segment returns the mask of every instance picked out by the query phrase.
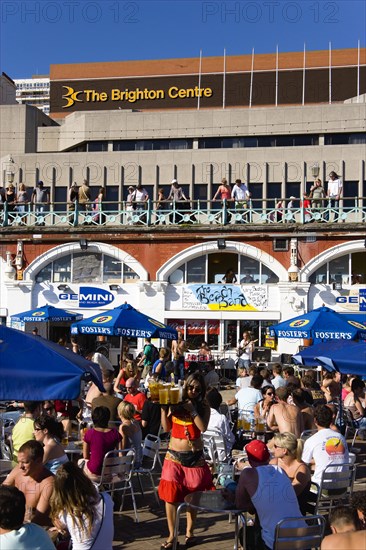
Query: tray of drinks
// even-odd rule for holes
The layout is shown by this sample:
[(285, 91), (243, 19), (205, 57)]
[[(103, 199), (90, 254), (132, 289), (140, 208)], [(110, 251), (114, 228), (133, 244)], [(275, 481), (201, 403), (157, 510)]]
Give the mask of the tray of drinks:
[(169, 383), (165, 383), (158, 381), (149, 381), (149, 385), (150, 397), (152, 401), (156, 403), (161, 405), (178, 404), (181, 400), (181, 392), (179, 386), (173, 386)]

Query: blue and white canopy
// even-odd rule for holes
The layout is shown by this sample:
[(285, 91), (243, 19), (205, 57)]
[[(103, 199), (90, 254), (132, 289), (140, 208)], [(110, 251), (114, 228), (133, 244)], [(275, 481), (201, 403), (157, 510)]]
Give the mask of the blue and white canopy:
[(310, 367), (320, 365), (329, 370), (336, 370), (345, 374), (353, 374), (366, 376), (366, 342), (362, 341), (347, 341), (343, 340), (331, 341), (321, 343), (307, 347), (293, 356), (294, 361), (299, 364)]
[(13, 400), (30, 401), (38, 401), (58, 399), (63, 400), (75, 399), (79, 397), (81, 380), (92, 381), (97, 385), (100, 391), (104, 391), (99, 365), (93, 363), (65, 348), (55, 343), (34, 335), (0, 325), (0, 401)]
[(83, 315), (72, 312), (59, 308), (49, 305), (45, 305), (45, 306), (31, 310), (21, 313), (16, 314), (11, 316), (11, 321), (24, 322), (74, 322), (83, 319)]
[(118, 307), (108, 311), (101, 315), (96, 315), (71, 325), (71, 333), (107, 335), (112, 335), (124, 337), (145, 338), (177, 339), (177, 331), (173, 328), (158, 321), (138, 311), (129, 304), (126, 303)]
[(327, 307), (323, 306), (307, 313), (291, 319), (270, 327), (270, 334), (279, 338), (289, 338), (312, 339), (316, 342), (341, 339), (346, 340), (352, 340), (360, 337), (366, 330), (366, 326), (343, 315)]

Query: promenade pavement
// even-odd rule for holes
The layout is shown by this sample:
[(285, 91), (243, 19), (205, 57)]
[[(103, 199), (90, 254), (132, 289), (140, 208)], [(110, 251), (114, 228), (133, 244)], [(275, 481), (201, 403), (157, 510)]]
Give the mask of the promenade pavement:
[[(115, 531), (113, 549), (142, 550), (159, 549), (161, 545), (167, 538), (167, 528), (163, 501), (160, 507), (158, 507), (150, 487), (146, 483), (146, 492), (141, 496), (136, 478), (134, 484), (139, 520), (138, 524), (134, 522), (134, 514), (130, 495), (126, 495), (123, 511), (114, 513)], [(232, 550), (234, 542), (234, 522), (229, 523), (229, 515), (219, 515), (205, 512), (198, 514), (195, 532), (197, 543), (194, 547), (203, 550)], [(366, 442), (357, 441), (356, 446), (362, 450), (357, 456), (356, 462), (358, 465), (355, 490), (366, 490)], [(181, 521), (179, 541), (180, 549), (185, 548), (184, 541), (186, 520), (183, 513)], [(231, 398), (235, 393), (235, 389), (221, 390), (224, 400)], [(160, 472), (159, 468), (154, 477), (157, 486)], [(166, 444), (161, 453), (162, 460), (166, 449)]]

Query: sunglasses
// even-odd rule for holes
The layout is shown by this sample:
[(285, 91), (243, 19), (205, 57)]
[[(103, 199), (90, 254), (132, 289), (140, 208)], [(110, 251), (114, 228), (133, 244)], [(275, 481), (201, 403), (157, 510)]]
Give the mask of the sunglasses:
[(55, 409), (52, 407), (48, 408), (43, 408), (43, 411), (47, 412), (52, 411)]
[(272, 392), (267, 392), (266, 395), (272, 396), (275, 394)]
[(38, 431), (36, 432), (41, 431), (43, 430), (40, 428), (34, 428), (34, 431)]
[(279, 446), (275, 444), (274, 445), (275, 450), (276, 449), (281, 448), (279, 449), (284, 449), (284, 447)]
[(192, 385), (188, 385), (188, 389), (191, 391), (201, 392), (199, 391), (201, 391), (201, 387), (200, 386)]

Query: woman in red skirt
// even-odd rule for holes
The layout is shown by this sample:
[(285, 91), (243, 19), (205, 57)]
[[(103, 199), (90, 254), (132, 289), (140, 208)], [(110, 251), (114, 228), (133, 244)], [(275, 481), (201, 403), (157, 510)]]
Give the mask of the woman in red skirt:
[[(172, 431), (168, 450), (164, 461), (159, 489), (159, 496), (165, 503), (169, 535), (168, 539), (161, 545), (162, 550), (173, 548), (175, 519), (178, 505), (183, 502), (186, 495), (193, 492), (213, 489), (212, 476), (203, 454), (203, 442), (200, 434), (207, 429), (210, 416), (210, 408), (205, 399), (205, 393), (206, 389), (203, 377), (198, 371), (188, 376), (183, 387), (182, 403), (168, 407), (162, 407), (161, 411), (163, 428), (165, 432)], [(194, 545), (194, 537), (193, 533), (196, 516), (196, 512), (188, 509), (187, 514), (187, 524), (185, 544), (187, 548)]]

